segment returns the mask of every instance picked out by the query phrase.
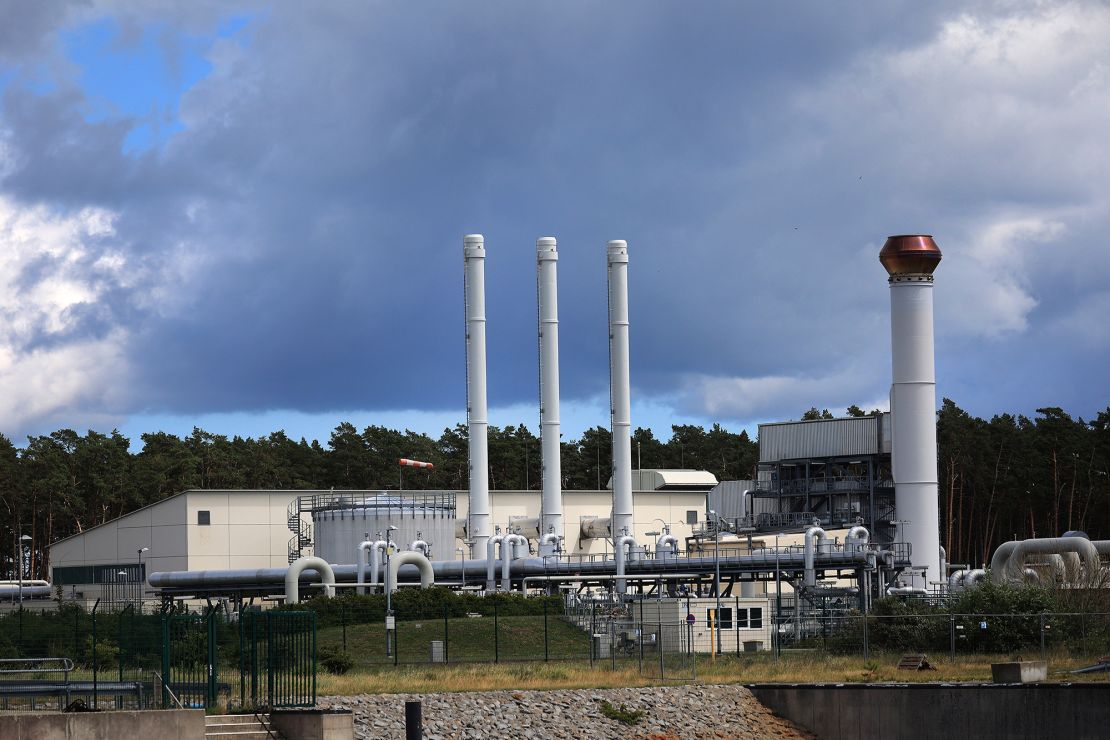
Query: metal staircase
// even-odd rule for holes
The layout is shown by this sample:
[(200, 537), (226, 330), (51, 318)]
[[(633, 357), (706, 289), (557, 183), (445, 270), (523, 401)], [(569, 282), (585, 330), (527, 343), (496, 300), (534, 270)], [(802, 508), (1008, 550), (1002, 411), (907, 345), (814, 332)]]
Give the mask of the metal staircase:
[(301, 557), (304, 549), (313, 546), (312, 533), (312, 526), (301, 519), (300, 502), (299, 498), (291, 502), (287, 510), (287, 527), (295, 534), (288, 542), (288, 562), (291, 564)]

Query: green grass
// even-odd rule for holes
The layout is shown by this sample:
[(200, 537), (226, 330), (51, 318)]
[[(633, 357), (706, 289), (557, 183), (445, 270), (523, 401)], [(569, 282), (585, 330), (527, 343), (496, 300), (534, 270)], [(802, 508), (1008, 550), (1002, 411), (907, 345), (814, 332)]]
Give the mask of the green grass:
[[(396, 639), (398, 663), (427, 663), (430, 659), (430, 642), (445, 641), (448, 662), (483, 662), (504, 661), (558, 659), (587, 659), (589, 655), (589, 637), (585, 632), (557, 617), (547, 617), (546, 642), (543, 616), (509, 616), (496, 619), (491, 617), (435, 619), (398, 622)], [(346, 650), (354, 661), (356, 670), (394, 661), (386, 653), (384, 623), (350, 625), (346, 627)], [(317, 638), (319, 648), (344, 649), (344, 627), (320, 628)]]

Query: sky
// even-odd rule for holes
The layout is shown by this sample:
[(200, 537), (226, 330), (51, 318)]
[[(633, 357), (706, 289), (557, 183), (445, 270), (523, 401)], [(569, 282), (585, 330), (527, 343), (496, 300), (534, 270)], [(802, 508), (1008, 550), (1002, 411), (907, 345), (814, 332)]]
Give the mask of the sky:
[(323, 441), (341, 420), (437, 434), (466, 419), (462, 236), (486, 236), (490, 422), (538, 427), (535, 239), (558, 237), (562, 413), (565, 438), (609, 422), (605, 243), (618, 238), (629, 241), (633, 422), (667, 439), (672, 424), (721, 424), (733, 430), (800, 416), (807, 408), (885, 408), (890, 379), (889, 290), (877, 254), (888, 234), (932, 233), (944, 254), (935, 285), (938, 394), (983, 417), (1052, 405), (1088, 419), (1106, 407), (1110, 337), (1110, 8), (1104, 2), (557, 2), (179, 2), (0, 0), (0, 432), (17, 442), (61, 428), (111, 430), (188, 434), (195, 425), (222, 435), (258, 436), (277, 430)]

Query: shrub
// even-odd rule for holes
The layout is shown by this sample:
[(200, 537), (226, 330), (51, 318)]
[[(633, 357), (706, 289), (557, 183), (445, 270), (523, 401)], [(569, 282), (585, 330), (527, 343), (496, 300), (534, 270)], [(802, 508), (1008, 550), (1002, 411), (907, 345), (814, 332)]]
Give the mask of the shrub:
[(354, 664), (354, 661), (348, 653), (337, 648), (323, 648), (319, 654), (319, 662), (327, 672), (336, 675), (340, 675), (345, 674), (350, 671)]

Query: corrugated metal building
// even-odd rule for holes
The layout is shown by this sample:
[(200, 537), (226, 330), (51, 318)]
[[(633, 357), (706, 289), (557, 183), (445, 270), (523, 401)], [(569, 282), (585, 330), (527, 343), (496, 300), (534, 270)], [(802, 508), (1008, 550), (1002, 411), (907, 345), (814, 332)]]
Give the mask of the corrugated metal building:
[(801, 530), (816, 520), (827, 528), (846, 527), (862, 520), (877, 541), (891, 542), (894, 535), (894, 500), (890, 461), (891, 441), (889, 412), (871, 416), (768, 423), (759, 426), (759, 467), (754, 492), (747, 503), (747, 524), (762, 532)]

